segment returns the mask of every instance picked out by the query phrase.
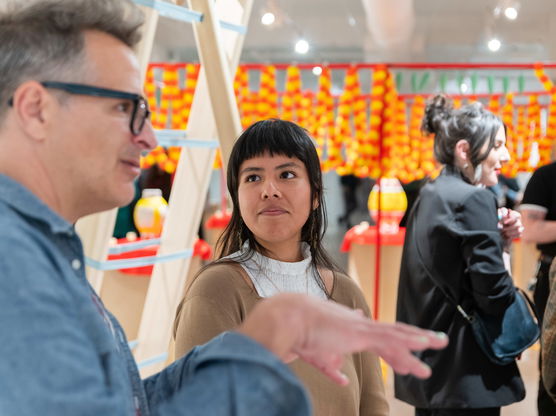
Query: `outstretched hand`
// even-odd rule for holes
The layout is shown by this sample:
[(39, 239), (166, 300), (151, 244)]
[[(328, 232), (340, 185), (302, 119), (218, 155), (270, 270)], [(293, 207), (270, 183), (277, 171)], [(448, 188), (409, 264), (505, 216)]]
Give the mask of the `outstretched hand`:
[(244, 334), (250, 336), (265, 346), (285, 361), (295, 355), (316, 367), (339, 384), (347, 384), (347, 378), (341, 372), (343, 357), (347, 354), (364, 351), (369, 351), (381, 356), (398, 374), (411, 374), (420, 378), (428, 378), (431, 374), (431, 369), (412, 354), (412, 351), (418, 351), (430, 348), (437, 349), (444, 348), (448, 342), (448, 336), (401, 323), (389, 324), (375, 322), (358, 312), (336, 303), (298, 294), (281, 294), (259, 303), (238, 330)]

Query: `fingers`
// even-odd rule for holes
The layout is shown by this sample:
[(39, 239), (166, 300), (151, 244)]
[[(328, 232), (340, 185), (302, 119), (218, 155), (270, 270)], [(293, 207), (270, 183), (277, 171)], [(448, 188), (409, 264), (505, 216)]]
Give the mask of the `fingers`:
[(444, 333), (419, 328), (414, 326), (399, 322), (392, 324), (393, 328), (400, 333), (407, 336), (406, 340), (409, 350), (418, 351), (431, 348), (432, 349), (440, 349), (445, 348), (449, 341), (447, 335)]
[(436, 349), (444, 348), (448, 343), (448, 338), (446, 334), (418, 328), (401, 323), (397, 323), (385, 328), (385, 334), (380, 338), (384, 340), (388, 339), (388, 334), (398, 338), (394, 348), (390, 341), (386, 346), (378, 347), (379, 351), (378, 353), (393, 369), (396, 372), (403, 375), (410, 374), (420, 378), (428, 378), (431, 374), (431, 370), (429, 366), (419, 360), (412, 352), (431, 348)]
[[(283, 324), (286, 315), (292, 318), (284, 325), (278, 325), (276, 330), (268, 331), (268, 325), (263, 325), (267, 330), (264, 335), (277, 342), (289, 337), (287, 345), (280, 349), (274, 348), (272, 342), (260, 342), (264, 345), (268, 344), (271, 351), (278, 351), (277, 356), (290, 359), (295, 353), (302, 359), (313, 365), (337, 383), (344, 385), (347, 381), (341, 372), (342, 360), (345, 354), (368, 351), (383, 357), (395, 370), (403, 374), (413, 374), (418, 377), (429, 377), (430, 369), (415, 357), (411, 352), (432, 348), (437, 349), (445, 347), (449, 341), (446, 335), (400, 323), (388, 324), (373, 321), (361, 313), (338, 304), (300, 295), (284, 294), (275, 297), (267, 302), (267, 310), (272, 306), (275, 313), (268, 315)], [(292, 332), (290, 326), (296, 324), (296, 331)], [(279, 334), (281, 328), (287, 334)]]
[(300, 357), (296, 354), (292, 352), (288, 352), (282, 359), (283, 362), (287, 364), (289, 364), (293, 362), (299, 358)]
[(403, 375), (412, 375), (416, 377), (424, 379), (430, 377), (432, 373), (432, 371), (430, 367), (411, 354), (407, 354), (403, 356), (398, 356), (389, 361), (386, 357), (385, 359), (396, 373)]
[(511, 226), (517, 224), (521, 225), (521, 215), (518, 211), (508, 210), (508, 212), (501, 220), (503, 225)]
[(523, 226), (519, 225), (517, 225), (510, 228), (503, 230), (502, 231), (502, 235), (504, 238), (508, 240), (512, 240), (520, 237), (523, 231)]
[(348, 377), (339, 370), (333, 370), (329, 371), (324, 369), (323, 373), (328, 376), (331, 380), (340, 385), (344, 386), (349, 384), (349, 380)]
[(343, 356), (338, 354), (325, 354), (319, 355), (310, 355), (306, 356), (300, 355), (300, 358), (312, 365), (336, 383), (343, 386), (349, 384), (349, 380), (345, 374), (341, 370), (343, 363)]
[[(499, 210), (499, 219), (500, 217), (499, 225), (503, 238), (510, 241), (515, 239), (520, 238), (524, 228), (521, 221), (521, 215), (519, 212), (505, 209), (504, 207)], [(502, 216), (500, 215), (505, 214)]]
[(448, 337), (443, 333), (434, 333), (430, 335), (414, 335), (407, 339), (407, 347), (412, 351), (421, 351), (427, 349), (441, 349), (446, 347), (448, 343)]

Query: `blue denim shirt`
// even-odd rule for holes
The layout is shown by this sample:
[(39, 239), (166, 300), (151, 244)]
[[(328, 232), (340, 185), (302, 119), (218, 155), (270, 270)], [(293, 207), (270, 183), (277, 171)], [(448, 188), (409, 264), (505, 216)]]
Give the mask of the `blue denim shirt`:
[(86, 280), (82, 246), (73, 226), (56, 214), (24, 187), (4, 175), (0, 177), (0, 416), (124, 415), (137, 416), (160, 415), (308, 415), (311, 411), (307, 397), (300, 383), (287, 367), (268, 351), (252, 340), (237, 333), (226, 333), (191, 352), (154, 376), (141, 380), (124, 334), (116, 319), (107, 311)]

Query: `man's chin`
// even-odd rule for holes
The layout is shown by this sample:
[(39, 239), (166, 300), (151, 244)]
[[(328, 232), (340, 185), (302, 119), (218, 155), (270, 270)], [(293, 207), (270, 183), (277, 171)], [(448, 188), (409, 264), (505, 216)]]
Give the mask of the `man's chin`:
[(123, 194), (119, 196), (118, 201), (116, 201), (115, 206), (113, 207), (118, 208), (124, 207), (128, 205), (133, 201), (135, 194), (135, 189), (133, 189), (133, 191), (128, 193), (124, 195)]
[(125, 186), (122, 186), (119, 191), (115, 191), (112, 195), (106, 195), (104, 202), (107, 206), (106, 210), (124, 207), (130, 204), (133, 200), (135, 196), (136, 192), (135, 185), (133, 181)]

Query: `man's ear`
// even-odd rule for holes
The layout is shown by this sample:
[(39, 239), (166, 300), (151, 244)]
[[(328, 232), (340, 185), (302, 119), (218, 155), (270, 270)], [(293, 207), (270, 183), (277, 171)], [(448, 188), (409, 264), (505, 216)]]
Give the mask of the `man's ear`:
[(36, 140), (42, 141), (46, 136), (46, 121), (48, 117), (48, 112), (52, 110), (48, 105), (52, 102), (52, 98), (41, 84), (35, 81), (27, 81), (19, 86), (13, 94), (13, 106), (18, 124), (22, 130), (26, 132), (28, 136)]

